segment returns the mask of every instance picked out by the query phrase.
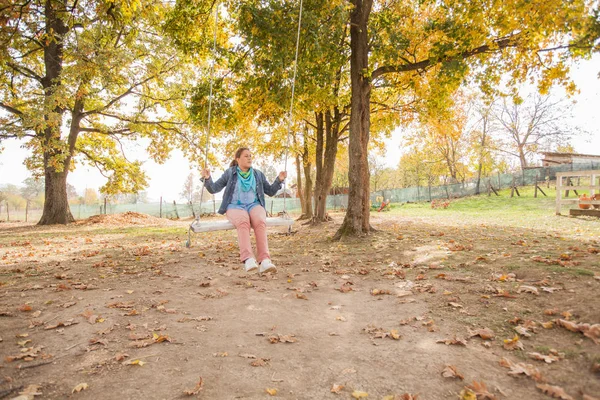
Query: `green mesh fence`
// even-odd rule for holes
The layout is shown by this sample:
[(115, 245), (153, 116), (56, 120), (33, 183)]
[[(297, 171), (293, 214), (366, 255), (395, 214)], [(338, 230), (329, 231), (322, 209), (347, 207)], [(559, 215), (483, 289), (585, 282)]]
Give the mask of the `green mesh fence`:
[[(131, 211), (169, 219), (188, 218), (202, 214), (212, 214), (220, 208), (221, 200), (211, 200), (201, 203), (188, 204), (163, 201), (162, 206), (159, 202), (151, 203), (125, 204), (113, 204), (107, 203), (105, 211), (104, 205), (71, 205), (71, 212), (76, 219), (84, 219), (93, 215), (122, 213)], [(468, 182), (445, 185), (412, 187), (404, 188), (379, 190), (371, 194), (372, 205), (378, 205), (382, 198), (394, 203), (423, 202), (445, 198), (457, 198), (477, 194), (477, 183), (474, 179)], [(547, 180), (554, 181), (558, 172), (592, 170), (600, 170), (600, 162), (590, 162), (586, 163), (568, 164), (550, 167), (531, 168), (512, 174), (498, 174), (484, 177), (480, 180), (479, 193), (487, 193), (490, 184), (495, 190), (510, 188), (514, 184), (518, 186), (534, 185), (536, 181), (543, 182)], [(347, 207), (348, 195), (329, 195), (327, 199), (326, 206), (327, 210), (342, 210)], [(268, 212), (274, 215), (284, 210), (284, 199), (266, 197), (266, 208)], [(292, 214), (301, 214), (300, 200), (296, 198), (286, 198), (285, 203), (285, 210)], [(11, 220), (25, 220), (24, 210), (12, 212)], [(41, 210), (30, 210), (29, 221), (37, 221), (41, 216)]]
[[(549, 167), (530, 168), (514, 174), (497, 174), (481, 178), (479, 185), (479, 193), (487, 193), (490, 185), (496, 190), (510, 188), (514, 185), (519, 186), (527, 186), (534, 185), (536, 182), (555, 181), (557, 172), (593, 170), (600, 170), (600, 162), (588, 162), (586, 163), (567, 164)], [(371, 194), (371, 200), (374, 204), (378, 204), (377, 198), (389, 199), (394, 203), (418, 202), (427, 201), (444, 198), (456, 198), (469, 196), (477, 194), (477, 183), (474, 179), (466, 182), (454, 184), (434, 186), (424, 186), (395, 189), (378, 190), (377, 192)]]

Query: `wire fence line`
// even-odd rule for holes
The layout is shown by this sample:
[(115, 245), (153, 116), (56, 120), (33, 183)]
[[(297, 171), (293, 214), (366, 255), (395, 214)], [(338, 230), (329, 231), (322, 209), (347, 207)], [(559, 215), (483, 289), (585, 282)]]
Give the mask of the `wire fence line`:
[[(220, 208), (221, 200), (211, 200), (200, 203), (191, 203), (161, 202), (126, 204), (112, 204), (108, 202), (104, 205), (83, 205), (75, 204), (70, 206), (74, 218), (81, 219), (100, 214), (115, 214), (127, 212), (135, 212), (170, 219), (188, 218), (202, 214), (213, 214)], [(393, 203), (424, 202), (440, 199), (459, 198), (477, 194), (477, 184), (474, 179), (466, 182), (444, 185), (419, 186), (391, 189), (383, 189), (371, 193), (371, 200), (373, 204), (379, 204), (383, 200), (389, 200)], [(586, 162), (588, 163), (565, 164), (556, 166), (525, 169), (517, 173), (509, 174), (497, 174), (481, 178), (479, 186), (479, 193), (486, 194), (491, 186), (496, 190), (511, 188), (513, 186), (528, 186), (555, 181), (557, 172), (593, 170), (600, 170), (600, 162)], [(274, 215), (285, 210), (291, 214), (301, 214), (301, 204), (299, 198), (270, 198), (266, 197), (266, 208), (269, 213)], [(347, 207), (348, 194), (328, 195), (325, 206), (328, 211), (343, 210)], [(9, 220), (14, 221), (25, 221), (25, 210), (11, 210)], [(38, 221), (42, 214), (42, 210), (30, 210), (26, 218), (30, 221)], [(7, 215), (4, 206), (0, 221), (7, 221)]]

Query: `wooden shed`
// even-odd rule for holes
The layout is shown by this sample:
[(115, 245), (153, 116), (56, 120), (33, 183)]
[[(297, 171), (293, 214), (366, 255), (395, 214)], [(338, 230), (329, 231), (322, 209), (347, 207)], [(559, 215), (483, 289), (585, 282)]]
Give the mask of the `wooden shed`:
[(543, 155), (542, 166), (553, 166), (563, 164), (590, 163), (592, 162), (600, 164), (600, 155), (579, 154), (575, 153), (542, 152), (539, 153)]

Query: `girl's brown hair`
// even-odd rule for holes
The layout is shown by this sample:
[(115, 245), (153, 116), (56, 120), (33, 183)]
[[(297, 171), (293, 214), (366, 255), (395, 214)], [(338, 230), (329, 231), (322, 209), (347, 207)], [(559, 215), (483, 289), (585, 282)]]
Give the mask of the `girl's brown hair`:
[(233, 160), (230, 164), (230, 167), (237, 166), (238, 164), (237, 159), (239, 159), (244, 151), (248, 150), (249, 152), (250, 150), (250, 149), (246, 147), (241, 147), (240, 149), (239, 147), (235, 153), (235, 155)]

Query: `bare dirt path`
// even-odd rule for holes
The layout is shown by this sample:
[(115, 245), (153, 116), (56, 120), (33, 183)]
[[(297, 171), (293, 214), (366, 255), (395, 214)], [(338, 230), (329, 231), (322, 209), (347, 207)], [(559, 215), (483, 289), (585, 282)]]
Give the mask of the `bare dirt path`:
[[(174, 399), (188, 397), (202, 378), (202, 386), (194, 396), (207, 399), (289, 399), (382, 398), (457, 399), (537, 399), (558, 398), (591, 399), (600, 392), (600, 243), (593, 239), (563, 237), (556, 232), (494, 226), (442, 223), (433, 219), (415, 219), (375, 215), (372, 222), (379, 231), (365, 239), (336, 242), (329, 240), (341, 220), (316, 228), (296, 224), (293, 236), (274, 228), (269, 236), (273, 259), (280, 269), (276, 275), (245, 274), (238, 261), (235, 233), (230, 231), (195, 235), (193, 248), (184, 247), (188, 227), (183, 222), (159, 226), (152, 217), (115, 221), (96, 221), (66, 227), (0, 226), (0, 372), (2, 379), (0, 398), (12, 398), (36, 390), (41, 398), (122, 399)], [(464, 379), (441, 376), (446, 367), (447, 376), (457, 372)]]

